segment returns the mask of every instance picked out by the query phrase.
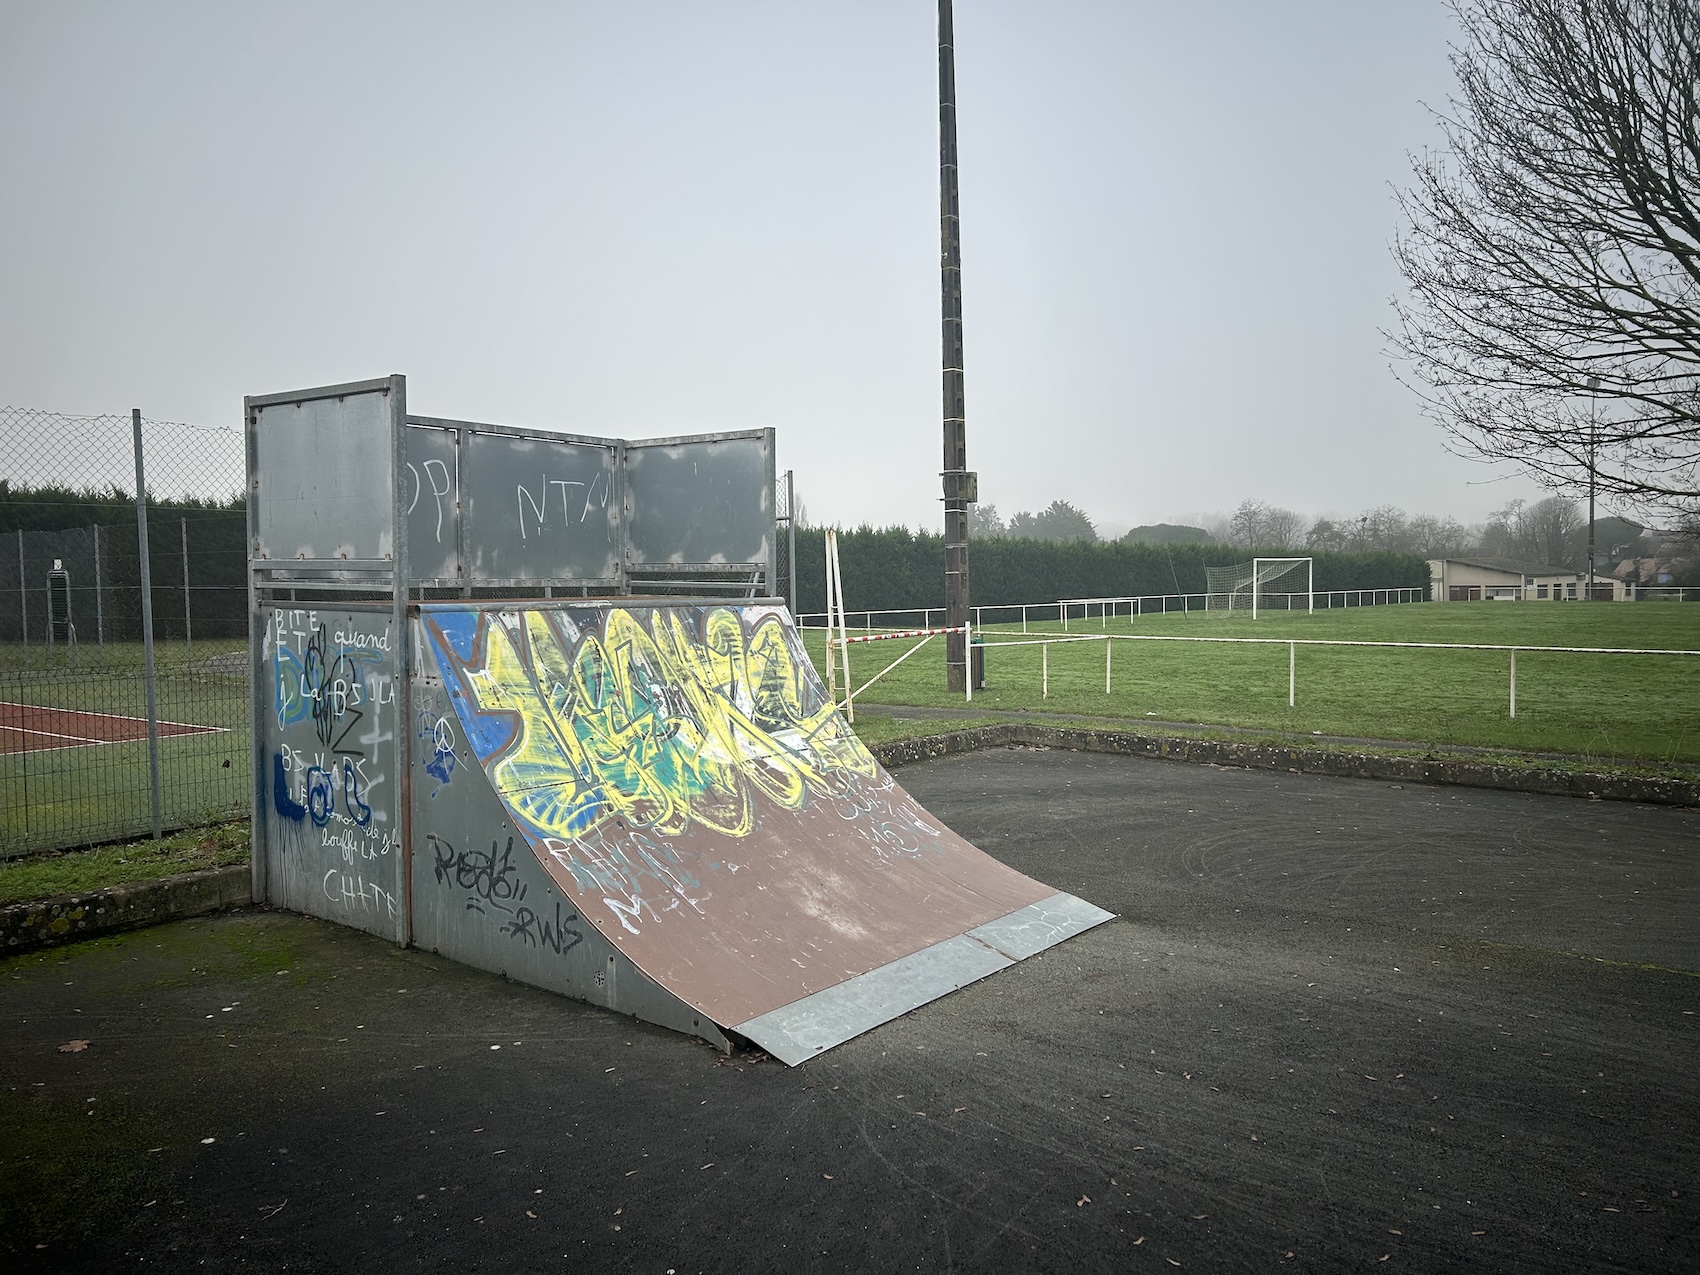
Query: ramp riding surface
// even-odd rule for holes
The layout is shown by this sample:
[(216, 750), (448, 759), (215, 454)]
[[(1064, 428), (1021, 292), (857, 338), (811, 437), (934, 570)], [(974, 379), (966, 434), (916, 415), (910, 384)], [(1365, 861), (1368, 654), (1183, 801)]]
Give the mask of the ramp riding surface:
[(617, 953), (683, 1004), (792, 1064), (1109, 919), (1110, 914), (1000, 864), (933, 819), (881, 768), (840, 716), (811, 667), (785, 609), (766, 605), (664, 605), (624, 602), (527, 605), (421, 604), (422, 679), (445, 692), (488, 783), (549, 880)]

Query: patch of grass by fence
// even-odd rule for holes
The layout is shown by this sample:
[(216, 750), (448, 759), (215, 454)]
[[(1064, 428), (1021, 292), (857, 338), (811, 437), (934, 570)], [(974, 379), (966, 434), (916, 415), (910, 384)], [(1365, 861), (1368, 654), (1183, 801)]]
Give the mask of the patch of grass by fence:
[(159, 841), (147, 840), (67, 853), (40, 855), (0, 865), (0, 905), (84, 893), (126, 883), (146, 881), (198, 870), (230, 866), (248, 861), (249, 829), (246, 821), (185, 830)]

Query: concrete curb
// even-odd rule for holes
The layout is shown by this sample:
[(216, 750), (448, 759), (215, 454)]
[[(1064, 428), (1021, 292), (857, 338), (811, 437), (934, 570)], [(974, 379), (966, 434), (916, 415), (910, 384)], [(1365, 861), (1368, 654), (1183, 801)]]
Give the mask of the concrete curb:
[(247, 863), (227, 867), (187, 873), (151, 881), (128, 883), (92, 892), (0, 907), (0, 957), (82, 940), (104, 934), (197, 916), (251, 903), (251, 872)]
[(1520, 767), (1448, 759), (1396, 757), (1290, 746), (1144, 735), (1116, 731), (1009, 723), (890, 743), (871, 750), (887, 768), (940, 756), (1011, 744), (1070, 749), (1331, 776), (1459, 786), (1663, 805), (1700, 806), (1700, 781), (1612, 775), (1541, 767)]

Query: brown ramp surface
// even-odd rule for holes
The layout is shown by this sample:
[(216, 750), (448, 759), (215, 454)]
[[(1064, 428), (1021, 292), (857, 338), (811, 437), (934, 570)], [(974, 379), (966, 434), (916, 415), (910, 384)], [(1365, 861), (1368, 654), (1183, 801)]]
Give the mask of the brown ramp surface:
[(874, 760), (830, 702), (784, 609), (769, 605), (653, 604), (625, 601), (421, 605), (427, 668), (440, 676), (488, 780), (546, 870), (600, 932), (656, 983), (718, 1023), (792, 1064), (1104, 921), (1111, 914), (1006, 867), (934, 820)]

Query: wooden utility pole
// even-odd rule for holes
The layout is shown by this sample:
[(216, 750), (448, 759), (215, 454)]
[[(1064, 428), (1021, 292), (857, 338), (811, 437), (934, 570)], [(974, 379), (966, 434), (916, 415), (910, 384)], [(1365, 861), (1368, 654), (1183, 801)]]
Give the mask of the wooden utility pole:
[(965, 426), (960, 245), (952, 0), (938, 0), (940, 135), (941, 290), (943, 389), (943, 471), (946, 625), (959, 631), (946, 635), (947, 690), (960, 693), (967, 688), (969, 651), (964, 630), (970, 615), (967, 505), (977, 500), (977, 475), (967, 470)]

